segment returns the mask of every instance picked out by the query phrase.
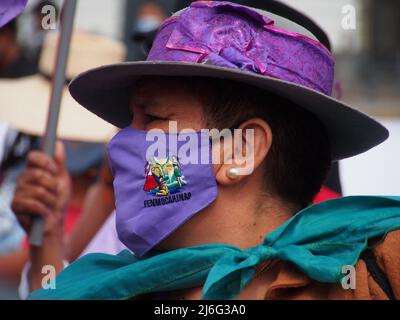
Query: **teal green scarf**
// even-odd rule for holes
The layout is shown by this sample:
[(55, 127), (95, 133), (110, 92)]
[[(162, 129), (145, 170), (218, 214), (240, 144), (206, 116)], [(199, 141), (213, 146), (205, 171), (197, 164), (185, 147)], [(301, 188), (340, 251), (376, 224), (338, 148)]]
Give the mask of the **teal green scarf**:
[(126, 250), (115, 256), (102, 254), (89, 254), (76, 261), (56, 277), (56, 290), (39, 290), (32, 293), (29, 299), (125, 299), (142, 294), (164, 292), (203, 286), (203, 299), (234, 299), (252, 279), (255, 273), (255, 266), (266, 260), (275, 259), (290, 261), (311, 278), (320, 282), (335, 283), (340, 282), (343, 276), (341, 271), (344, 265), (355, 265), (360, 255), (367, 247), (368, 239), (385, 236), (389, 232), (400, 228), (400, 197), (364, 197), (359, 196), (338, 199), (315, 205), (300, 212), (266, 237), (261, 245), (244, 251), (236, 247), (220, 244), (212, 244), (180, 249), (162, 253), (154, 252), (143, 258), (139, 259)]

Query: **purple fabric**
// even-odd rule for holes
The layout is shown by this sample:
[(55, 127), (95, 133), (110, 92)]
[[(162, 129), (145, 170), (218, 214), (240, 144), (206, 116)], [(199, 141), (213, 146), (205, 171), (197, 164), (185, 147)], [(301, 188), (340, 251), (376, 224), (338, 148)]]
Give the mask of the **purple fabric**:
[[(114, 189), (116, 201), (116, 224), (118, 236), (121, 242), (138, 256), (142, 256), (194, 215), (212, 203), (217, 198), (217, 187), (211, 159), (211, 151), (209, 137), (204, 133), (188, 133), (187, 142), (178, 140), (177, 145), (179, 151), (183, 145), (188, 146), (197, 152), (200, 158), (201, 154), (208, 156), (207, 162), (211, 164), (180, 164), (179, 168), (181, 187), (175, 190), (168, 186), (169, 194), (163, 195), (157, 194), (157, 189), (150, 190), (155, 182), (152, 169), (150, 171), (146, 154), (150, 145), (154, 145), (154, 141), (147, 141), (146, 137), (153, 136), (149, 133), (131, 128), (125, 128), (116, 135), (110, 142), (108, 146), (109, 159), (114, 176)], [(177, 135), (165, 134), (166, 138), (167, 154), (171, 156), (180, 155), (170, 144)], [(176, 176), (175, 172), (165, 170), (164, 173)], [(163, 181), (168, 182), (168, 178)]]
[(0, 3), (0, 28), (2, 27), (20, 14), (24, 9), (27, 3), (27, 0), (1, 0)]
[(334, 75), (334, 60), (329, 51), (321, 44), (303, 35), (294, 33), (275, 27), (272, 20), (251, 9), (228, 2), (210, 1), (193, 2), (190, 7), (177, 16), (167, 19), (161, 27), (148, 57), (148, 61), (172, 61), (211, 64), (217, 66), (245, 71), (277, 78), (302, 85), (328, 95), (332, 94)]

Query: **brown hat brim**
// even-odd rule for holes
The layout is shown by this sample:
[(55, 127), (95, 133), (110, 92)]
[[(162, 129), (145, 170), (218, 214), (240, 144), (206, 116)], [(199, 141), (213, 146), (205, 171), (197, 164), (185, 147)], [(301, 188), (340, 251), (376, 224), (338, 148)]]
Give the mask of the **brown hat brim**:
[(72, 96), (84, 107), (108, 122), (120, 128), (129, 126), (132, 120), (132, 115), (128, 105), (134, 82), (142, 76), (189, 76), (208, 77), (239, 81), (269, 91), (286, 98), (316, 116), (326, 128), (330, 139), (332, 156), (333, 160), (339, 160), (360, 154), (380, 144), (389, 137), (389, 132), (383, 125), (367, 115), (333, 98), (306, 87), (270, 77), (237, 70), (208, 65), (183, 62), (147, 61), (140, 62), (129, 62), (105, 66), (90, 70), (76, 77), (71, 83), (69, 88)]

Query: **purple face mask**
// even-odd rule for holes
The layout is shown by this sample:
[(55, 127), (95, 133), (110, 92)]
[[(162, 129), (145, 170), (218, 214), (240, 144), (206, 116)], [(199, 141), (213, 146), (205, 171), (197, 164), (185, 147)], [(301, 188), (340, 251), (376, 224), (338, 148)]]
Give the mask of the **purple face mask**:
[(120, 241), (124, 244), (138, 256), (142, 256), (197, 213), (211, 204), (217, 198), (217, 187), (211, 159), (211, 145), (207, 134), (194, 132), (181, 134), (151, 133), (130, 128), (124, 128), (109, 143), (108, 150), (111, 167), (114, 177), (114, 188), (116, 203), (116, 226)]

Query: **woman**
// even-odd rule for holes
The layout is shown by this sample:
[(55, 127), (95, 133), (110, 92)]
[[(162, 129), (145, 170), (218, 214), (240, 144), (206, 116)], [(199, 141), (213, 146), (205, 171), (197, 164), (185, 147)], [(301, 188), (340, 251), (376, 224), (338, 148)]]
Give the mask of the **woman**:
[[(96, 69), (77, 77), (70, 86), (71, 94), (86, 108), (122, 129), (109, 143), (109, 157), (113, 173), (119, 238), (135, 254), (125, 251), (118, 255), (86, 255), (57, 276), (57, 290), (33, 292), (31, 299), (95, 299), (160, 298), (183, 299), (384, 299), (400, 296), (400, 283), (395, 273), (400, 265), (400, 257), (392, 248), (399, 245), (400, 211), (399, 198), (377, 197), (346, 198), (308, 207), (322, 186), (332, 161), (356, 155), (376, 146), (388, 137), (387, 130), (377, 122), (330, 97), (333, 81), (333, 58), (321, 43), (276, 27), (266, 13), (226, 2), (194, 2), (190, 7), (164, 22), (155, 41), (147, 62), (128, 63)], [(182, 154), (178, 155), (187, 184), (180, 194), (154, 198), (143, 191), (143, 167), (157, 135), (169, 156), (176, 155), (176, 149), (194, 150), (212, 162), (184, 162)], [(18, 214), (28, 211), (42, 213), (46, 221), (44, 245), (34, 258), (39, 263), (58, 264), (57, 256), (49, 255), (45, 260), (43, 252), (52, 252), (63, 203), (45, 195), (30, 198), (30, 205), (15, 197), (13, 207)], [(54, 187), (59, 181), (60, 163), (42, 155), (27, 170), (42, 170), (47, 178), (35, 180), (35, 186), (46, 184), (49, 191), (63, 193)], [(366, 240), (382, 239), (387, 234), (385, 240), (374, 248), (372, 255), (378, 258), (378, 267), (387, 280), (384, 284), (368, 275), (368, 265), (359, 256), (368, 249)], [(347, 290), (341, 285), (345, 266), (355, 267), (357, 289)], [(238, 135), (210, 139), (203, 129), (241, 129)], [(195, 144), (187, 147), (185, 139), (175, 138), (184, 129), (187, 138)], [(244, 173), (251, 162), (251, 170)], [(171, 122), (177, 125), (172, 131)]]

